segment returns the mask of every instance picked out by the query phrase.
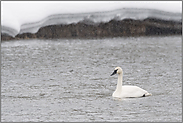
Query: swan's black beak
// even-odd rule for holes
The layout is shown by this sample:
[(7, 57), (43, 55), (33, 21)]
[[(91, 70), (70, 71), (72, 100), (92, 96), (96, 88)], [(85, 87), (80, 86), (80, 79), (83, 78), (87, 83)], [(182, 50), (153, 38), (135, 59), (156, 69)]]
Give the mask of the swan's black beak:
[(115, 71), (111, 74), (111, 76), (116, 74), (118, 69), (117, 70), (113, 70)]

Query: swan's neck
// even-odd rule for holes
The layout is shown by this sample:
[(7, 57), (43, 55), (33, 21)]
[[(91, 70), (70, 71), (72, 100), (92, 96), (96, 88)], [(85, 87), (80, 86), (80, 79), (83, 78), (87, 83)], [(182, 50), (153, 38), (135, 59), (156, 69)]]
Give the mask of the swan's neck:
[(116, 91), (120, 91), (121, 93), (122, 89), (122, 81), (123, 77), (122, 73), (120, 74), (118, 74), (118, 81)]

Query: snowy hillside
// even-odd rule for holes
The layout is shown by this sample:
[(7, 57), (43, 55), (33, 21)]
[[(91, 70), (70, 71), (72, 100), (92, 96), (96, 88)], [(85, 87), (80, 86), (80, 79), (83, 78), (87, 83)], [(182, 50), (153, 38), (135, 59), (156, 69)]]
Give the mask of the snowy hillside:
[(45, 26), (62, 24), (67, 25), (72, 24), (76, 24), (80, 22), (90, 25), (96, 25), (102, 22), (105, 23), (109, 22), (112, 20), (120, 21), (126, 19), (143, 20), (149, 18), (153, 18), (170, 21), (181, 22), (182, 20), (182, 2), (138, 2), (140, 1), (134, 2), (135, 1), (127, 2), (122, 2), (118, 1), (114, 2), (95, 2), (97, 1), (89, 2), (58, 2), (60, 1), (54, 2), (42, 2), (44, 1), (38, 2), (33, 1), (29, 2), (16, 2), (4, 1), (0, 3), (2, 4), (1, 13), (1, 24), (2, 28), (1, 33), (4, 33), (14, 37), (19, 34), (26, 33), (36, 33), (40, 28)]

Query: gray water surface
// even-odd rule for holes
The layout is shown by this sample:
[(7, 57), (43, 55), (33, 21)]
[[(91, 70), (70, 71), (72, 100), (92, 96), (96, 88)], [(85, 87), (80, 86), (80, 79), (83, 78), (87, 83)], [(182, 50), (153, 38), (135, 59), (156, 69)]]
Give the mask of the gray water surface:
[[(2, 59), (1, 64), (1, 121), (5, 122), (16, 121), (43, 121), (47, 122), (66, 121), (116, 121), (122, 122), (161, 121), (182, 121), (182, 106), (181, 93), (182, 85), (181, 70), (182, 66), (181, 43), (181, 36), (172, 36), (168, 37), (149, 37), (127, 38), (113, 38), (90, 40), (71, 39), (67, 40), (62, 39), (56, 40), (25, 40), (2, 42), (1, 47), (1, 55)], [(129, 98), (118, 100), (112, 99), (112, 93), (116, 90), (117, 76), (110, 76), (116, 66), (122, 67), (124, 72), (123, 81), (123, 85), (136, 85), (152, 93), (153, 96), (141, 98)]]

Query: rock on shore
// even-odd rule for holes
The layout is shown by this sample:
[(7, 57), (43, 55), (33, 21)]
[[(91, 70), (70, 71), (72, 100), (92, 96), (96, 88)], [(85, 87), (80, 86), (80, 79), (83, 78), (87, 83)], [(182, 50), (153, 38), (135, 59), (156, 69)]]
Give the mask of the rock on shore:
[(34, 38), (43, 39), (48, 39), (69, 38), (94, 38), (115, 37), (120, 37), (141, 36), (150, 36), (171, 35), (181, 35), (182, 33), (182, 22), (169, 21), (152, 18), (148, 18), (144, 20), (140, 20), (126, 19), (120, 21), (116, 20), (112, 20), (107, 23), (89, 24), (89, 22), (80, 22), (75, 24), (63, 25), (52, 25), (40, 28), (38, 32), (34, 34), (28, 33), (19, 34), (14, 37), (5, 34), (1, 34), (1, 40), (3, 41), (7, 40), (28, 39), (36, 39)]

